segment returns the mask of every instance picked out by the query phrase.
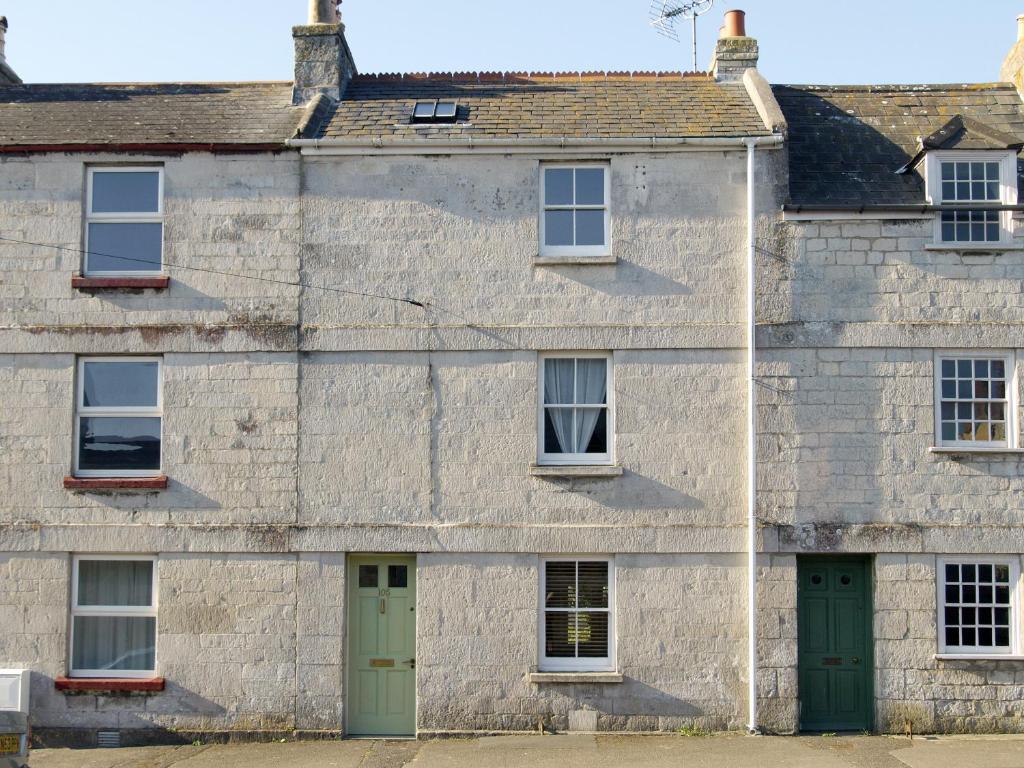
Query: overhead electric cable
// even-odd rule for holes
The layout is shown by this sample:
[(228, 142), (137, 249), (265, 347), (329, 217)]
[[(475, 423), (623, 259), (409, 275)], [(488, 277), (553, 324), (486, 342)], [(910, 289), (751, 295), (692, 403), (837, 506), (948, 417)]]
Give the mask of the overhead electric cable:
[[(302, 282), (291, 282), (277, 279), (178, 264), (164, 260), (163, 265), (172, 268), (220, 275), (242, 279), (246, 279), (323, 291), (403, 303), (426, 309), (430, 303), (413, 299), (351, 290)], [(91, 251), (53, 244), (30, 241), (0, 236), (0, 241), (53, 249), (85, 255), (93, 255), (108, 258), (147, 264), (152, 265), (152, 261)]]

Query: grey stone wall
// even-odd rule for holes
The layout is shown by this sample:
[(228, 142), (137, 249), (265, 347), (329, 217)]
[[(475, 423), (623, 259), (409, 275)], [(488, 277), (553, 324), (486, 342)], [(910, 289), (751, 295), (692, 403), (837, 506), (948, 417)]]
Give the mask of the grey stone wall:
[[(56, 526), (49, 532), (61, 540), (48, 543), (72, 551), (105, 551), (111, 547), (109, 530), (89, 526), (287, 524), (295, 521), (297, 389), (295, 353), (163, 354), (164, 401), (162, 453), (163, 471), (171, 478), (169, 489), (156, 493), (87, 493), (63, 489), (62, 480), (72, 468), (75, 356), (22, 354), (0, 356), (0, 399), (19, 406), (3, 409), (5, 494), (0, 506), (0, 522), (36, 526)], [(114, 548), (142, 547), (143, 552), (166, 548), (166, 540), (143, 536), (136, 526)], [(69, 538), (60, 536), (61, 526), (82, 526)]]
[[(37, 727), (259, 731), (340, 730), (343, 722), (345, 552), (420, 552), (419, 725), (425, 731), (535, 728), (538, 717), (561, 729), (593, 722), (602, 730), (740, 727), (745, 716), (745, 647), (742, 312), (745, 172), (743, 151), (624, 155), (612, 158), (613, 265), (537, 266), (538, 157), (308, 159), (300, 204), (297, 157), (165, 157), (168, 260), (194, 266), (430, 302), (427, 310), (397, 302), (174, 270), (169, 292), (89, 295), (71, 291), (78, 256), (0, 246), (9, 316), (0, 326), (0, 398), (20, 405), (0, 412), (0, 469), (8, 491), (0, 502), (0, 548), (57, 574), (49, 640), (3, 660), (40, 670), (33, 715)], [(67, 568), (72, 552), (152, 552), (160, 554), (159, 668), (169, 683), (164, 693), (127, 698), (55, 693), (49, 680), (66, 670)], [(71, 470), (74, 356), (101, 352), (164, 355), (164, 454), (170, 489), (159, 493), (82, 494), (63, 490), (60, 479)], [(626, 681), (614, 686), (530, 684), (526, 676), (537, 663), (537, 557), (543, 553), (616, 553), (619, 566), (619, 659)], [(536, 460), (537, 353), (573, 349), (613, 350), (619, 478), (597, 480), (532, 478), (528, 466)], [(0, 180), (0, 210), (26, 239), (81, 247), (82, 156), (6, 161)], [(774, 603), (765, 621), (765, 697), (793, 695), (786, 653), (785, 587), (774, 587), (765, 585)], [(762, 210), (774, 207), (780, 155), (764, 152)], [(785, 253), (792, 245), (767, 214), (760, 227)], [(10, 600), (24, 617), (28, 603)], [(760, 268), (779, 269), (767, 255)]]
[[(831, 221), (788, 223), (775, 231), (791, 256), (765, 264), (777, 281), (777, 295), (759, 295), (759, 482), (758, 512), (765, 529), (766, 549), (775, 551), (761, 587), (762, 649), (773, 646), (780, 656), (770, 658), (777, 679), (795, 680), (795, 644), (773, 644), (776, 618), (789, 621), (795, 642), (796, 555), (803, 553), (874, 553), (876, 728), (902, 733), (908, 722), (917, 732), (1022, 731), (1014, 661), (937, 661), (936, 557), (940, 554), (1013, 554), (1024, 551), (1024, 528), (1019, 524), (1020, 460), (1015, 454), (947, 456), (928, 452), (936, 444), (933, 361), (937, 349), (1019, 350), (1024, 261), (1021, 250), (975, 253), (933, 248), (933, 218), (884, 221)], [(779, 730), (797, 723), (796, 709), (765, 720)], [(762, 703), (768, 712), (787, 707), (788, 695), (781, 686), (778, 696)]]
[(617, 555), (615, 559), (616, 593), (617, 665), (624, 677), (623, 683), (532, 683), (529, 676), (538, 666), (538, 555), (438, 553), (419, 556), (418, 614), (420, 623), (417, 653), (418, 724), (421, 732), (536, 730), (539, 722), (563, 731), (577, 722), (595, 722), (598, 730), (625, 731), (673, 730), (689, 724), (717, 730), (741, 727), (745, 713), (745, 571), (742, 559), (733, 555)]
[(882, 731), (903, 732), (908, 722), (918, 732), (1024, 732), (1021, 690), (1024, 678), (1019, 661), (966, 661), (936, 660), (937, 639), (936, 586), (936, 556), (929, 554), (891, 554), (877, 556), (875, 566), (876, 590), (876, 616), (875, 620), (877, 709), (878, 726)]

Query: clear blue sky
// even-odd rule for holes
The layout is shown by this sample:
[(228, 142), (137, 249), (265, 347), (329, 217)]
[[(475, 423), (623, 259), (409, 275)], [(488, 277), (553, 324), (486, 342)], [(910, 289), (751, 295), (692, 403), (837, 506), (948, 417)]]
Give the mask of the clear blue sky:
[[(224, 80), (290, 80), (292, 52), (290, 26), (304, 21), (307, 0), (0, 0), (0, 12), (9, 17), (8, 61), (27, 82)], [(361, 72), (481, 70), (673, 70), (690, 68), (689, 29), (683, 26), (678, 44), (660, 37), (647, 24), (649, 0), (345, 0), (342, 9), (351, 46)], [(725, 9), (742, 8), (748, 12), (748, 33), (760, 40), (762, 72), (774, 83), (969, 82), (997, 80), (1000, 62), (1016, 37), (1016, 15), (1024, 11), (1022, 0), (717, 0), (714, 9), (701, 20), (699, 64), (705, 67)]]

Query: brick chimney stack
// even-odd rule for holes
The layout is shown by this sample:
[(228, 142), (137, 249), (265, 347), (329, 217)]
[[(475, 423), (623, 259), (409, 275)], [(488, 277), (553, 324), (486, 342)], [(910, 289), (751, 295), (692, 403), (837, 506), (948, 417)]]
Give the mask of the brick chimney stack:
[(746, 69), (757, 69), (759, 51), (756, 39), (747, 36), (745, 28), (745, 12), (740, 10), (726, 11), (724, 24), (709, 68), (717, 81), (740, 81)]
[(293, 90), (293, 104), (300, 105), (309, 103), (316, 96), (322, 94), (336, 101), (341, 98), (349, 81), (358, 71), (344, 35), (345, 28), (338, 10), (338, 0), (309, 0), (309, 19), (307, 24), (293, 27), (293, 36), (295, 48), (295, 70)]
[(5, 53), (5, 38), (8, 27), (8, 22), (6, 16), (0, 16), (0, 84), (9, 85), (22, 83), (21, 79), (7, 63)]
[(1019, 94), (1024, 98), (1024, 15), (1019, 15), (1017, 19), (1017, 39), (1004, 60), (1000, 72), (1000, 81), (1009, 82), (1015, 85)]

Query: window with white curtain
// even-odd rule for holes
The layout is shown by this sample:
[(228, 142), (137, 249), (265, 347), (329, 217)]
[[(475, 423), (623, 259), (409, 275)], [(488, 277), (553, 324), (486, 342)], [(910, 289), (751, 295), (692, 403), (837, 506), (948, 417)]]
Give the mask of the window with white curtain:
[(614, 644), (614, 564), (610, 557), (588, 556), (576, 558), (553, 557), (542, 560), (541, 648), (540, 669), (544, 671), (613, 671), (615, 663)]
[(71, 675), (82, 677), (151, 677), (156, 672), (156, 558), (147, 556), (108, 556), (76, 556), (73, 563), (72, 594)]
[(545, 355), (540, 359), (539, 460), (542, 464), (566, 465), (579, 464), (606, 464), (611, 462), (612, 422), (611, 356), (607, 354), (552, 354)]

